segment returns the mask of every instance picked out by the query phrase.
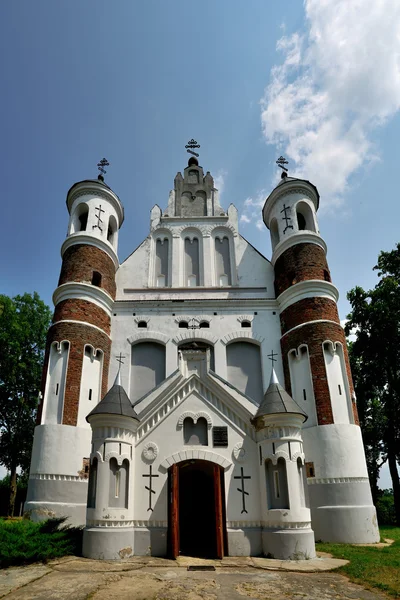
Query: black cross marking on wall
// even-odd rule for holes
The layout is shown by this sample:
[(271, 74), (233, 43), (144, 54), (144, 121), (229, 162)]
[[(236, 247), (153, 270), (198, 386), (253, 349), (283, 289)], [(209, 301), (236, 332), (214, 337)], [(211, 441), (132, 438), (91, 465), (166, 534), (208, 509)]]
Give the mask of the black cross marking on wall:
[(103, 222), (101, 218), (101, 213), (106, 211), (104, 211), (101, 207), (101, 203), (99, 206), (100, 207), (95, 207), (95, 210), (99, 211), (97, 215), (94, 217), (98, 219), (98, 221), (97, 225), (93, 225), (93, 229), (96, 228), (100, 228), (98, 229), (102, 232), (103, 230), (100, 224), (104, 223)]
[(241, 514), (249, 512), (246, 509), (246, 500), (245, 496), (249, 496), (249, 493), (245, 491), (245, 479), (251, 479), (251, 476), (245, 476), (243, 472), (243, 467), (241, 467), (241, 475), (237, 476), (234, 476), (234, 479), (240, 479), (241, 481), (241, 488), (237, 488), (237, 492), (238, 491), (242, 493), (242, 509)]
[(125, 357), (125, 355), (122, 355), (121, 351), (120, 354), (116, 356), (116, 361), (120, 363), (120, 365), (124, 364), (123, 360)]
[(277, 359), (274, 357), (279, 355), (273, 351), (272, 350), (271, 354), (267, 355), (267, 357), (273, 362), (271, 363), (277, 362)]
[(141, 476), (150, 478), (149, 479), (149, 486), (145, 486), (145, 489), (149, 491), (149, 507), (146, 511), (153, 511), (152, 504), (152, 494), (153, 494), (157, 493), (152, 489), (152, 479), (157, 477), (158, 479), (159, 475), (154, 475), (152, 472), (152, 466), (151, 464), (149, 468), (150, 470), (149, 474), (144, 474)]
[(290, 207), (286, 207), (285, 203), (283, 206), (283, 209), (279, 212), (284, 213), (284, 215), (281, 219), (285, 220), (286, 226), (283, 232), (285, 235), (285, 233), (288, 228), (292, 228), (293, 230), (293, 225), (288, 223), (291, 221), (291, 217), (287, 215), (287, 211), (291, 210), (290, 209)]

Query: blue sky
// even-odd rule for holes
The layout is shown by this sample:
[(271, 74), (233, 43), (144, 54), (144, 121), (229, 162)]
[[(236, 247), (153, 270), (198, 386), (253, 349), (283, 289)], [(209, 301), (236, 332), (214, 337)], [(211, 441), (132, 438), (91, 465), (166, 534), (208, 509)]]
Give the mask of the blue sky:
[(119, 258), (124, 259), (148, 233), (150, 208), (156, 203), (165, 208), (176, 171), (184, 169), (187, 159), (185, 144), (192, 136), (201, 144), (200, 164), (221, 183), (223, 206), (233, 202), (241, 212), (241, 233), (269, 258), (270, 254), (269, 232), (259, 224), (260, 204), (272, 188), (276, 177), (275, 159), (282, 153), (289, 157), (291, 173), (312, 180), (321, 192), (320, 230), (328, 245), (328, 261), (341, 297), (339, 307), (342, 319), (349, 310), (345, 293), (356, 284), (372, 287), (377, 277), (371, 270), (381, 249), (390, 250), (399, 239), (400, 208), (396, 179), (400, 125), (400, 6), (397, 0), (353, 0), (316, 0), (276, 2), (269, 0), (204, 0), (199, 3), (176, 0), (165, 1), (39, 0), (35, 2), (4, 0), (0, 25), (1, 86), (0, 151), (2, 206), (0, 292), (12, 295), (36, 290), (49, 305), (61, 265), (59, 250), (67, 230), (66, 192), (74, 182), (97, 175), (96, 162), (105, 155), (111, 164), (105, 179), (124, 202), (126, 218), (120, 237)]

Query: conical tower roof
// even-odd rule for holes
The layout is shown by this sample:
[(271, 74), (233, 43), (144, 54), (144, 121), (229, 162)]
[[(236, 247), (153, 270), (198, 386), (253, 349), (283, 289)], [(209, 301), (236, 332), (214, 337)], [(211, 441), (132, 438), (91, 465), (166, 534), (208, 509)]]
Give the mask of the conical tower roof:
[(304, 417), (304, 421), (307, 420), (308, 416), (283, 388), (279, 383), (274, 368), (272, 368), (271, 378), (269, 386), (260, 405), (256, 414), (255, 419), (266, 415), (279, 414), (297, 414)]
[(118, 372), (114, 385), (113, 385), (104, 397), (92, 411), (87, 415), (86, 420), (89, 421), (90, 416), (97, 414), (102, 414), (119, 415), (133, 418), (134, 419), (139, 420), (137, 414), (133, 408), (128, 396), (121, 384), (120, 370)]

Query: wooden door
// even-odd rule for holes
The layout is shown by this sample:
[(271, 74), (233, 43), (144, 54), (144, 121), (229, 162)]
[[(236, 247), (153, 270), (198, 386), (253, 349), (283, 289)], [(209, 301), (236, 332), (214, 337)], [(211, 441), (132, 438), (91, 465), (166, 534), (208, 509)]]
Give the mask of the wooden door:
[(220, 469), (219, 465), (214, 464), (213, 467), (214, 487), (215, 509), (216, 540), (216, 553), (218, 559), (222, 559), (224, 554), (224, 532), (223, 521), (222, 498), (221, 480)]
[(179, 556), (180, 546), (179, 519), (179, 468), (177, 464), (173, 464), (170, 469), (170, 517), (169, 521), (170, 533), (170, 550), (171, 558), (175, 559)]

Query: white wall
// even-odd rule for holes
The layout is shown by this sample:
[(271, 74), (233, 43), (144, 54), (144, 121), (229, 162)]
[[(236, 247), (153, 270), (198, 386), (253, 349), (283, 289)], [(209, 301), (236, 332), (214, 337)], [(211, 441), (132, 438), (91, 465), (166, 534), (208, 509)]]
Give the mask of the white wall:
[(69, 348), (69, 342), (64, 341), (60, 343), (56, 342), (52, 343), (50, 350), (48, 372), (45, 391), (42, 423), (47, 423), (56, 424), (62, 422), (66, 375), (68, 362)]

